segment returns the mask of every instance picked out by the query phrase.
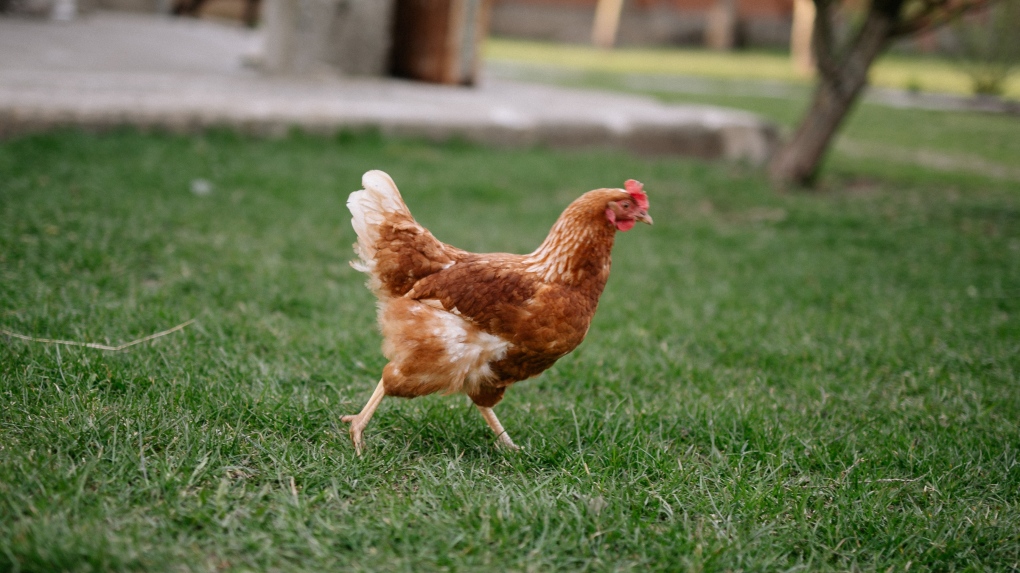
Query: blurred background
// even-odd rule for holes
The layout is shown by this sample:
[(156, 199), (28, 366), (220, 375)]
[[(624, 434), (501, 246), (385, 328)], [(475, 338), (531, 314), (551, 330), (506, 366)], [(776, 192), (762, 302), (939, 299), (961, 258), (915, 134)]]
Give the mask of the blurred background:
[[(815, 4), (805, 0), (0, 0), (0, 15), (67, 21), (104, 11), (188, 17), (257, 29), (264, 38), (261, 63), (268, 71), (300, 73), (330, 69), (346, 74), (403, 76), (435, 82), (469, 84), (475, 81), (483, 52), (498, 60), (516, 60), (597, 68), (615, 64), (611, 59), (595, 64), (585, 52), (555, 50), (552, 45), (613, 47), (656, 50), (655, 55), (627, 63), (633, 71), (680, 72), (699, 76), (751, 78), (796, 82), (812, 76), (811, 35)], [(898, 41), (890, 49), (895, 56), (873, 74), (874, 85), (908, 90), (1020, 98), (1020, 81), (1014, 72), (1020, 57), (1020, 36), (1015, 29), (1020, 18), (1017, 0), (982, 3), (948, 25), (921, 30)], [(861, 0), (840, 3), (835, 19), (838, 34), (849, 34), (866, 13), (870, 3)], [(755, 60), (721, 59), (707, 53), (759, 56)], [(662, 60), (664, 52), (679, 51), (685, 62)], [(187, 46), (164, 46), (168, 50), (187, 50)]]

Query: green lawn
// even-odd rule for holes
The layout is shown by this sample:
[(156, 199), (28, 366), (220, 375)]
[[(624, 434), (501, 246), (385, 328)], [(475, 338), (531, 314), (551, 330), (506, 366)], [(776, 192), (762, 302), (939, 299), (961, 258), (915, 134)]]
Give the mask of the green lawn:
[[(875, 160), (833, 159), (819, 194), (779, 195), (742, 167), (609, 153), (487, 149), (458, 143), (439, 145), (362, 136), (249, 139), (217, 131), (197, 138), (120, 131), (96, 136), (67, 131), (0, 142), (0, 328), (39, 337), (120, 343), (196, 318), (185, 330), (118, 354), (0, 338), (0, 571), (687, 570), (720, 571), (1014, 571), (1020, 569), (1020, 199), (1017, 184), (966, 173), (941, 173)], [(502, 453), (478, 413), (460, 396), (385, 401), (366, 432), (368, 452), (358, 460), (338, 416), (360, 410), (383, 367), (371, 295), (348, 264), (354, 239), (344, 201), (370, 167), (391, 172), (416, 216), (440, 238), (467, 249), (528, 251), (539, 243), (563, 206), (583, 191), (636, 178), (646, 183), (656, 224), (618, 237), (612, 275), (586, 343), (539, 378), (513, 386), (496, 412), (524, 452)], [(209, 196), (191, 193), (196, 178), (212, 182)]]

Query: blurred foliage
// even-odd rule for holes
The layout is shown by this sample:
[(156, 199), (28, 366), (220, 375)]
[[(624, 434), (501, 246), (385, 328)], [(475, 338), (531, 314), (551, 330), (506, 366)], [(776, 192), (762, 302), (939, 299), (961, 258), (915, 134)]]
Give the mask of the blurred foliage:
[(1020, 64), (1020, 0), (998, 0), (985, 12), (958, 19), (953, 26), (957, 44), (956, 49), (959, 66), (970, 78), (973, 92), (978, 95), (993, 95), (1000, 96), (1005, 94), (1007, 81)]

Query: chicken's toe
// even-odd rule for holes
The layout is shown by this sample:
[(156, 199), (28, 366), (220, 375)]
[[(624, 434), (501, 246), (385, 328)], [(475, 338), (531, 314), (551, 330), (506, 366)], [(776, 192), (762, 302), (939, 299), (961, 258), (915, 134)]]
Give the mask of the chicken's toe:
[(361, 456), (363, 452), (364, 444), (363, 431), (362, 433), (363, 428), (355, 424), (350, 428), (350, 435), (355, 449), (356, 455)]
[(507, 433), (505, 431), (499, 435), (498, 439), (497, 446), (513, 451), (520, 451), (522, 448), (516, 445)]
[(357, 455), (361, 457), (364, 447), (364, 443), (363, 432), (367, 425), (367, 420), (362, 415), (346, 415), (341, 417), (342, 422), (350, 423), (349, 433)]

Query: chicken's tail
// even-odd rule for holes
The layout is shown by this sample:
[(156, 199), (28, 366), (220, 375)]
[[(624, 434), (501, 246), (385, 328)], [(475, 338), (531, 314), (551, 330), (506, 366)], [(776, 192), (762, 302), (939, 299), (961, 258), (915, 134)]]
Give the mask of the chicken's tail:
[(362, 180), (364, 189), (351, 193), (347, 203), (352, 215), (352, 223), (359, 240), (353, 247), (359, 258), (351, 263), (354, 268), (369, 275), (369, 287), (381, 298), (404, 295), (422, 278), (446, 267), (465, 253), (439, 241), (427, 230), (415, 221), (391, 178), (385, 172), (375, 170), (365, 173)]
[(353, 246), (359, 259), (351, 263), (355, 269), (376, 277), (376, 256), (381, 237), (380, 228), (387, 219), (404, 218), (413, 221), (411, 214), (391, 177), (383, 171), (373, 170), (365, 173), (362, 179), (363, 189), (350, 194), (347, 205), (352, 214), (352, 224), (359, 241)]

